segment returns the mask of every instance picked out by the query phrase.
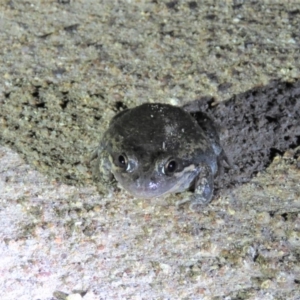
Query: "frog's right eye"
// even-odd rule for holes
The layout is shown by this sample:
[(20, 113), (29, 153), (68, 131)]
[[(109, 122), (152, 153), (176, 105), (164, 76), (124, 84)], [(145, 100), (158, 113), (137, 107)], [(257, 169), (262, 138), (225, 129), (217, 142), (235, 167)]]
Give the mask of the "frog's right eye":
[(128, 157), (125, 153), (117, 154), (117, 153), (112, 156), (112, 161), (115, 166), (119, 168), (120, 171), (127, 172), (133, 172), (136, 168), (138, 163), (135, 157), (133, 156)]
[(128, 167), (128, 159), (126, 155), (124, 154), (122, 154), (118, 156), (116, 161), (118, 166), (121, 168), (126, 170)]

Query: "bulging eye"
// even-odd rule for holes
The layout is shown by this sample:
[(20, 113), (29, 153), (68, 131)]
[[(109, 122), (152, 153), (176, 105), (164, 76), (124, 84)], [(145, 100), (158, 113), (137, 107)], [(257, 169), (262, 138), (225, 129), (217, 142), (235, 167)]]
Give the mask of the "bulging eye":
[(126, 172), (132, 172), (136, 170), (138, 165), (138, 162), (135, 156), (134, 155), (130, 155), (129, 158), (125, 153), (117, 154), (119, 153), (115, 153), (112, 157), (112, 161), (115, 166), (119, 168), (119, 171)]
[(126, 155), (124, 154), (122, 154), (118, 156), (116, 160), (118, 166), (123, 169), (127, 169), (128, 167), (128, 159)]
[(172, 175), (176, 170), (178, 165), (176, 161), (173, 159), (171, 160), (169, 160), (165, 165), (163, 170), (164, 172), (164, 174), (168, 175)]

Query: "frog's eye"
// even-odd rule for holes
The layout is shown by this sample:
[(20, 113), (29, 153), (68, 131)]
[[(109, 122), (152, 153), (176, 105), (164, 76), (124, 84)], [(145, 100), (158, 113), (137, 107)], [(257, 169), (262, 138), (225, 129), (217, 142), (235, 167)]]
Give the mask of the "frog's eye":
[(176, 170), (178, 165), (176, 161), (173, 159), (172, 159), (168, 161), (165, 165), (163, 169), (163, 173), (167, 175), (172, 175)]
[(117, 164), (120, 168), (125, 169), (129, 168), (128, 167), (128, 159), (126, 155), (124, 154), (122, 154), (118, 156), (117, 159)]

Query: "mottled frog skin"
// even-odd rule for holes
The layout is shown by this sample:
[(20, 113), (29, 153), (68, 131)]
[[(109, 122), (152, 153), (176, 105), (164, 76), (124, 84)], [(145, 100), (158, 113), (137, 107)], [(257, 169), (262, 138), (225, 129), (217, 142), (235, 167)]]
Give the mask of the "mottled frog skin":
[(221, 165), (220, 161), (226, 157), (220, 143), (217, 131), (212, 121), (202, 112), (190, 114), (182, 108), (166, 104), (144, 104), (137, 107), (122, 111), (113, 118), (107, 130), (103, 135), (99, 145), (92, 155), (91, 160), (96, 160), (93, 172), (95, 180), (101, 185), (101, 190), (120, 184), (123, 188), (136, 197), (141, 198), (149, 198), (158, 197), (168, 193), (178, 193), (186, 191), (182, 200), (176, 204), (180, 204), (190, 201), (191, 205), (200, 204), (205, 204), (211, 201), (213, 194), (214, 178), (220, 169)]

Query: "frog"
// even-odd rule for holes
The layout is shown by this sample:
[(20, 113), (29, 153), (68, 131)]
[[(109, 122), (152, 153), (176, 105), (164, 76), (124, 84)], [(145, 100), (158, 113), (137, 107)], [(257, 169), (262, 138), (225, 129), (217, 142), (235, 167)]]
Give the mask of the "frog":
[(221, 145), (217, 127), (211, 118), (203, 112), (189, 112), (182, 107), (160, 103), (145, 103), (130, 109), (125, 109), (114, 116), (110, 122), (108, 128), (103, 134), (99, 144), (90, 157), (90, 162), (95, 161), (93, 169), (93, 176), (101, 191), (111, 188), (114, 190), (118, 185), (137, 198), (148, 199), (175, 193), (184, 193), (182, 199), (176, 202), (177, 207), (189, 201), (191, 210), (198, 205), (208, 204), (212, 200), (214, 192), (214, 178), (223, 170), (223, 162), (227, 157)]

